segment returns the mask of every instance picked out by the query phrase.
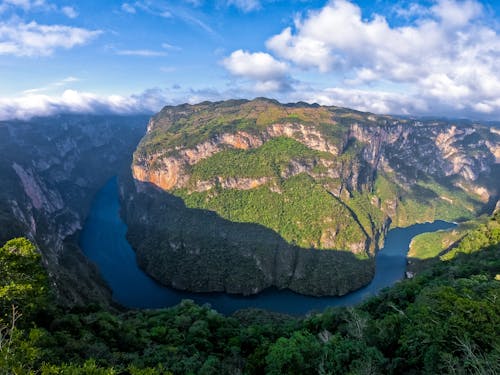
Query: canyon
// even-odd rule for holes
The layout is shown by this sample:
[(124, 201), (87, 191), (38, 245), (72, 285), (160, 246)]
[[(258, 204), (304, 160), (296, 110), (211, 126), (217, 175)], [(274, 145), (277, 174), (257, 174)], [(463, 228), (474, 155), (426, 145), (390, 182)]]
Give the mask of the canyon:
[(461, 221), (492, 210), (498, 198), (500, 132), (496, 128), (473, 123), (381, 116), (335, 107), (323, 107), (304, 103), (284, 104), (259, 97), (254, 100), (235, 100), (166, 107), (150, 119), (146, 116), (115, 116), (65, 115), (21, 121), (0, 122), (0, 242), (22, 235), (31, 239), (40, 250), (59, 302), (72, 306), (94, 301), (111, 304), (111, 294), (95, 266), (86, 259), (78, 245), (78, 237), (95, 194), (111, 177), (118, 176), (122, 216), (128, 227), (127, 238), (135, 251), (138, 264), (158, 282), (177, 289), (198, 292), (224, 292), (250, 295), (272, 286), (314, 296), (342, 295), (368, 284), (374, 275), (376, 254), (383, 245), (387, 229), (436, 220)]

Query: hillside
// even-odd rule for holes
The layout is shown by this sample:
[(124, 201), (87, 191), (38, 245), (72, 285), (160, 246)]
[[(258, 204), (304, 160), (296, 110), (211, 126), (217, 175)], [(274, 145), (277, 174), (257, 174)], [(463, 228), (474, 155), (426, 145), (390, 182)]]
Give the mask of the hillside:
[(125, 218), (129, 226), (129, 239), (136, 250), (140, 264), (156, 279), (174, 287), (196, 291), (227, 291), (246, 294), (255, 293), (271, 285), (313, 295), (342, 294), (366, 284), (373, 274), (373, 256), (382, 244), (388, 227), (404, 226), (437, 219), (456, 221), (472, 218), (495, 200), (498, 194), (500, 135), (495, 129), (478, 125), (449, 123), (442, 121), (421, 121), (369, 114), (336, 107), (324, 107), (302, 103), (284, 105), (261, 97), (252, 101), (231, 101), (167, 107), (151, 119), (146, 134), (135, 151), (132, 170), (135, 183), (124, 183)]
[[(412, 279), (403, 281), (356, 307), (331, 309), (299, 319), (257, 310), (241, 311), (230, 317), (223, 316), (206, 305), (201, 307), (187, 300), (169, 309), (137, 311), (110, 311), (96, 305), (89, 305), (71, 309), (58, 306), (48, 288), (46, 273), (40, 264), (40, 256), (30, 242), (24, 239), (14, 239), (0, 249), (0, 301), (0, 373), (27, 373), (34, 370), (46, 374), (113, 374), (117, 373), (144, 374), (315, 374), (322, 373), (379, 374), (423, 373), (428, 374), (454, 374), (459, 373), (494, 374), (500, 372), (500, 305), (496, 299), (500, 290), (500, 248), (498, 239), (486, 247), (478, 247), (480, 242), (469, 243), (468, 251), (457, 251), (450, 260), (439, 262)], [(499, 215), (487, 220), (500, 225)], [(486, 237), (494, 238), (491, 231), (485, 230)], [(17, 320), (11, 325), (13, 313)]]
[(471, 253), (476, 249), (495, 245), (500, 242), (500, 201), (498, 202), (492, 218), (485, 215), (459, 224), (459, 226), (453, 230), (443, 231), (439, 231), (432, 233), (427, 233), (416, 236), (412, 241), (408, 255), (409, 259), (408, 269), (414, 273), (440, 260), (446, 260), (451, 259), (458, 253)]

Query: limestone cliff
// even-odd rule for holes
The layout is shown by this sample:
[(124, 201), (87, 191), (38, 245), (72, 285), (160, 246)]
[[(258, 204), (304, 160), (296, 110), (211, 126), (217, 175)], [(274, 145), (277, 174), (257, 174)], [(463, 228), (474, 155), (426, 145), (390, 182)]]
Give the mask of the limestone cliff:
[[(132, 172), (135, 183), (128, 186), (123, 195), (132, 243), (144, 268), (161, 282), (180, 288), (200, 291), (223, 290), (241, 293), (252, 293), (270, 285), (318, 295), (343, 293), (360, 286), (358, 278), (365, 284), (373, 270), (373, 256), (382, 243), (389, 223), (400, 226), (437, 219), (458, 220), (472, 216), (494, 201), (498, 194), (500, 136), (497, 132), (481, 125), (434, 121), (424, 121), (368, 114), (335, 107), (323, 107), (301, 103), (284, 105), (264, 98), (251, 101), (233, 101), (166, 107), (149, 122), (147, 133), (134, 154)], [(173, 195), (182, 199), (176, 205), (172, 204)], [(335, 272), (324, 265), (336, 263)], [(280, 239), (262, 240), (272, 234)]]

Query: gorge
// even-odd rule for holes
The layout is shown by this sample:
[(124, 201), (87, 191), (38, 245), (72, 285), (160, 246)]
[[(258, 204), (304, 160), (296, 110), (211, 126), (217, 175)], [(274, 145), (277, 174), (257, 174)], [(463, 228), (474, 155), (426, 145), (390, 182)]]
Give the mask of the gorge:
[(126, 239), (127, 227), (119, 216), (120, 206), (117, 178), (113, 178), (97, 193), (88, 218), (83, 228), (80, 238), (80, 245), (87, 257), (97, 265), (101, 273), (113, 292), (113, 298), (122, 305), (132, 308), (162, 308), (176, 305), (184, 299), (190, 299), (201, 305), (208, 303), (212, 308), (224, 314), (231, 314), (240, 309), (257, 308), (292, 315), (304, 315), (312, 311), (323, 311), (326, 307), (354, 305), (373, 295), (403, 278), (406, 267), (406, 255), (411, 239), (416, 235), (455, 227), (455, 224), (438, 221), (431, 223), (418, 224), (405, 228), (397, 228), (388, 232), (384, 247), (376, 256), (376, 268), (373, 280), (366, 286), (356, 291), (340, 297), (314, 297), (297, 294), (287, 290), (270, 289), (253, 296), (242, 296), (224, 293), (193, 293), (180, 291), (163, 286), (149, 277), (139, 267), (136, 261), (135, 253)]
[(140, 268), (163, 285), (190, 292), (227, 292), (233, 294), (250, 295), (274, 288), (312, 296), (343, 295), (366, 285), (374, 278), (376, 255), (383, 246), (388, 230), (436, 220), (461, 221), (492, 210), (498, 196), (500, 134), (496, 128), (473, 123), (438, 120), (422, 120), (376, 115), (335, 107), (324, 107), (302, 103), (282, 104), (267, 98), (166, 107), (150, 120), (146, 130), (147, 116), (64, 116), (36, 119), (26, 122), (2, 122), (0, 147), (2, 179), (0, 218), (0, 236), (3, 241), (17, 235), (25, 235), (38, 245), (59, 300), (64, 304), (77, 305), (90, 300), (111, 304), (111, 293), (95, 267), (85, 259), (78, 245), (78, 238), (96, 193), (113, 176), (118, 175), (121, 216), (127, 228), (127, 239), (134, 250)]

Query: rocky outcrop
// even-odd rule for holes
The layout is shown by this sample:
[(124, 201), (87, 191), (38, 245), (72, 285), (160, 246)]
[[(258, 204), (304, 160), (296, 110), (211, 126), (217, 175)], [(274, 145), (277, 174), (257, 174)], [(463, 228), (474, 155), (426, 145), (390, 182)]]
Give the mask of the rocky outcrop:
[(479, 126), (459, 126), (448, 123), (427, 123), (417, 122), (404, 125), (400, 124), (389, 126), (373, 126), (356, 124), (350, 128), (351, 135), (365, 145), (363, 156), (365, 160), (377, 170), (395, 174), (410, 183), (414, 182), (425, 175), (430, 176), (434, 179), (448, 179), (452, 184), (468, 193), (474, 194), (480, 197), (483, 202), (487, 202), (490, 198), (498, 194), (498, 190), (489, 184), (485, 186), (481, 186), (476, 183), (480, 177), (490, 175), (498, 162), (497, 156), (500, 152), (500, 136), (494, 132), (489, 133), (489, 129)]
[(58, 191), (50, 190), (40, 181), (35, 177), (32, 169), (26, 170), (14, 161), (12, 167), (21, 181), (25, 194), (28, 196), (33, 207), (38, 210), (42, 210), (49, 214), (51, 214), (63, 208), (63, 201)]
[(195, 187), (192, 191), (201, 192), (211, 190), (214, 186), (218, 186), (223, 189), (250, 190), (266, 184), (270, 182), (270, 179), (266, 177), (256, 178), (242, 178), (226, 177), (228, 178), (217, 177), (216, 179), (208, 181), (197, 181)]
[[(328, 142), (322, 134), (313, 127), (296, 124), (286, 123), (284, 124), (273, 124), (257, 135), (252, 135), (244, 131), (239, 131), (235, 133), (225, 133), (215, 136), (211, 139), (198, 144), (194, 147), (185, 149), (180, 147), (176, 147), (153, 155), (148, 155), (147, 158), (136, 157), (132, 169), (133, 177), (140, 181), (149, 182), (165, 190), (169, 190), (186, 187), (189, 180), (188, 171), (189, 167), (228, 148), (247, 150), (259, 147), (271, 138), (286, 137), (292, 138), (312, 149), (337, 155), (339, 150), (332, 142)], [(148, 128), (153, 129), (155, 123), (150, 123)]]

